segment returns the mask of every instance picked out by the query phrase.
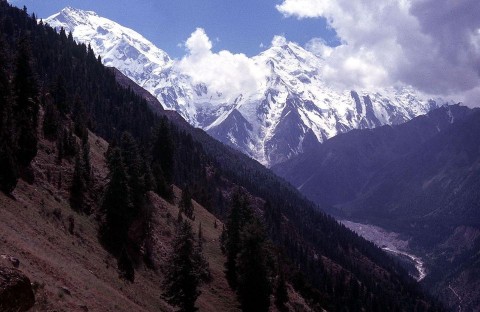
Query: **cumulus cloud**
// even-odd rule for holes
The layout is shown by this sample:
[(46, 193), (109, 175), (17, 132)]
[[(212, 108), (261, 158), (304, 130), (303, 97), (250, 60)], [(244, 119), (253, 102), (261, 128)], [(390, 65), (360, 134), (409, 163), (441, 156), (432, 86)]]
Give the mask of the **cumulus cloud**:
[(284, 0), (282, 4), (276, 6), (277, 10), (287, 17), (306, 18), (324, 17), (340, 38), (342, 45), (325, 51), (324, 43), (313, 41), (307, 44), (307, 48), (324, 56), (328, 56), (324, 70), (325, 78), (331, 82), (347, 86), (389, 84), (402, 83), (412, 85), (426, 92), (445, 95), (463, 93), (476, 88), (480, 85), (480, 20), (477, 15), (480, 10), (480, 0), (401, 0), (397, 1), (385, 0), (367, 0), (361, 1), (339, 0), (334, 1), (320, 0)]
[(311, 52), (317, 56), (323, 59), (328, 58), (332, 53), (334, 49), (330, 46), (327, 45), (325, 41), (321, 38), (313, 38), (305, 44), (305, 49)]
[(267, 68), (256, 64), (244, 54), (234, 54), (228, 51), (223, 50), (217, 53), (212, 52), (212, 43), (203, 28), (197, 28), (190, 36), (185, 43), (187, 55), (177, 62), (175, 66), (183, 73), (189, 75), (195, 83), (204, 83), (208, 88), (222, 93), (228, 99), (232, 99), (245, 92), (252, 93), (259, 89), (261, 83), (265, 81), (265, 77), (268, 72)]

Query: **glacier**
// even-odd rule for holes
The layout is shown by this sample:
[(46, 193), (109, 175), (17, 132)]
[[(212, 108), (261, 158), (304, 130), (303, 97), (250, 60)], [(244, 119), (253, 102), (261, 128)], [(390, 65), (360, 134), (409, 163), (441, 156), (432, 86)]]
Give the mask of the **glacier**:
[(284, 41), (281, 45), (273, 46), (250, 59), (265, 73), (256, 83), (256, 90), (241, 90), (233, 96), (217, 90), (206, 82), (199, 81), (177, 66), (178, 60), (171, 59), (169, 55), (138, 33), (115, 22), (99, 16), (94, 12), (68, 7), (43, 20), (56, 29), (64, 28), (65, 32), (71, 32), (76, 41), (90, 45), (106, 66), (114, 67), (159, 99), (165, 109), (174, 110), (193, 126), (201, 128), (220, 141), (237, 149), (268, 167), (282, 162), (338, 134), (355, 129), (366, 129), (388, 124), (399, 124), (446, 104), (452, 104), (440, 98), (432, 98), (411, 87), (405, 86), (364, 90), (339, 90), (327, 84), (322, 77), (321, 70), (325, 60), (293, 42)]

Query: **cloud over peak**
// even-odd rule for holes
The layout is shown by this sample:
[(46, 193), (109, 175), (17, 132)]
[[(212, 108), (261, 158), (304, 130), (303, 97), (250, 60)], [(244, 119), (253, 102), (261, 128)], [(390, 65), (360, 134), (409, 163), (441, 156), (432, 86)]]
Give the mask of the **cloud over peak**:
[(443, 0), (371, 0), (359, 1), (339, 0), (335, 1), (319, 0), (284, 0), (282, 4), (275, 6), (285, 17), (310, 18), (323, 17), (336, 32), (342, 44), (328, 51), (323, 42), (311, 41), (306, 48), (326, 57), (325, 78), (335, 83), (373, 85), (402, 83), (414, 86), (426, 92), (446, 95), (458, 93), (466, 93), (480, 86), (480, 20), (478, 16), (480, 5), (479, 0), (461, 0), (457, 1)]
[(204, 83), (208, 89), (214, 90), (223, 94), (227, 99), (232, 100), (242, 93), (254, 93), (265, 79), (267, 73), (267, 68), (258, 65), (244, 54), (237, 54), (224, 50), (217, 52), (212, 52), (212, 43), (203, 28), (197, 28), (190, 36), (185, 43), (187, 54), (180, 60), (175, 65), (181, 72), (191, 77), (195, 83)]

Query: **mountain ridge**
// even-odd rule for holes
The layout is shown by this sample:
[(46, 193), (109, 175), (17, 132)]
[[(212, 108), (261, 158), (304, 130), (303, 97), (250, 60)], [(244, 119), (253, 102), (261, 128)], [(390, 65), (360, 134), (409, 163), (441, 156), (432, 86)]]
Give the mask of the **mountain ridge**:
[[(182, 71), (177, 60), (171, 60), (167, 54), (139, 34), (92, 12), (67, 8), (44, 20), (57, 29), (63, 27), (67, 32), (71, 31), (75, 40), (91, 45), (93, 50), (100, 56), (105, 65), (115, 67), (160, 100), (165, 109), (176, 110), (192, 125), (204, 129), (218, 140), (239, 150), (267, 166), (282, 162), (308, 149), (313, 141), (322, 142), (329, 138), (353, 129), (371, 128), (386, 124), (398, 124), (425, 113), (446, 103), (443, 99), (430, 99), (409, 87), (388, 88), (381, 90), (352, 90), (338, 91), (326, 85), (320, 74), (322, 59), (292, 42), (286, 42), (281, 45), (272, 47), (249, 59), (261, 74), (254, 90), (245, 90), (233, 95), (227, 95), (202, 82), (198, 81)], [(236, 113), (238, 119), (247, 121), (251, 126), (240, 132), (231, 131), (223, 132), (218, 129), (233, 129), (236, 125), (228, 115)], [(289, 110), (298, 113), (295, 122), (290, 119), (284, 119)], [(294, 131), (296, 136), (280, 135), (281, 129), (288, 129)], [(306, 136), (308, 144), (303, 146)]]
[[(265, 231), (272, 240), (272, 262), (285, 255), (286, 277), (295, 289), (318, 309), (338, 310), (347, 306), (353, 309), (380, 310), (385, 307), (401, 310), (423, 309), (432, 311), (441, 310), (434, 300), (423, 294), (417, 284), (390, 258), (378, 248), (344, 228), (303, 197), (293, 188), (259, 163), (211, 138), (204, 131), (194, 128), (168, 112), (181, 126), (153, 113), (145, 102), (131, 89), (120, 87), (111, 69), (105, 67), (86, 44), (77, 44), (62, 31), (59, 35), (51, 27), (37, 22), (24, 11), (0, 1), (0, 18), (8, 23), (0, 23), (1, 31), (16, 29), (11, 36), (4, 36), (5, 60), (13, 59), (18, 44), (28, 40), (32, 47), (30, 76), (38, 74), (39, 83), (46, 88), (31, 96), (40, 111), (38, 133), (36, 143), (48, 145), (46, 149), (40, 148), (37, 160), (32, 161), (32, 167), (42, 166), (41, 172), (34, 170), (30, 177), (31, 186), (20, 180), (18, 201), (28, 200), (27, 206), (9, 207), (22, 213), (45, 211), (57, 223), (52, 223), (66, 239), (58, 247), (49, 232), (35, 232), (32, 236), (45, 238), (60, 252), (68, 252), (78, 246), (71, 243), (69, 235), (77, 229), (82, 233), (82, 225), (65, 219), (66, 223), (60, 223), (67, 213), (89, 223), (90, 240), (106, 244), (95, 254), (95, 265), (104, 268), (108, 263), (109, 279), (141, 304), (143, 300), (134, 294), (136, 286), (117, 278), (119, 273), (133, 283), (136, 274), (141, 280), (144, 271), (133, 264), (150, 266), (156, 257), (165, 255), (164, 248), (151, 249), (151, 244), (165, 244), (171, 235), (147, 216), (150, 205), (142, 200), (150, 190), (166, 198), (172, 198), (168, 191), (171, 184), (186, 186), (192, 198), (223, 221), (231, 207), (232, 190), (242, 188), (248, 195), (252, 208), (265, 225)], [(116, 228), (123, 239), (109, 239), (104, 235), (112, 213), (122, 220)], [(206, 215), (204, 231), (216, 229), (213, 238), (221, 232), (210, 215)], [(87, 174), (100, 157), (103, 176)], [(177, 211), (165, 212), (162, 217), (173, 226)], [(161, 301), (161, 289), (147, 286), (156, 302)], [(102, 145), (101, 137), (111, 143), (109, 147), (89, 149), (89, 144)], [(14, 68), (6, 68), (1, 74), (6, 77), (20, 72)], [(17, 105), (14, 97), (1, 97), (7, 105)], [(55, 282), (65, 282), (51, 271), (46, 274)], [(74, 296), (85, 288), (72, 285), (70, 293)], [(159, 276), (154, 269), (146, 269), (145, 273), (155, 279)], [(1, 138), (7, 137), (10, 129), (1, 127)], [(124, 245), (118, 254), (112, 247), (119, 243)], [(39, 191), (49, 197), (42, 205)], [(218, 240), (205, 245), (219, 249)], [(220, 291), (215, 298), (234, 295)], [(159, 229), (161, 237), (145, 231)], [(221, 271), (223, 261), (218, 258), (217, 266)], [(33, 215), (26, 222), (39, 222)], [(117, 298), (112, 298), (107, 304), (117, 304)], [(111, 261), (107, 263), (101, 260), (108, 255)], [(156, 196), (160, 210), (163, 201)], [(0, 112), (10, 119), (10, 112)], [(279, 267), (273, 263), (272, 274)], [(28, 239), (30, 235), (21, 235), (21, 239)], [(1, 196), (9, 202), (15, 199)], [(43, 164), (42, 155), (49, 160)], [(60, 211), (53, 210), (61, 203)]]
[[(478, 264), (480, 260), (478, 252), (480, 244), (479, 192), (480, 182), (480, 141), (478, 137), (480, 121), (480, 109), (455, 105), (437, 109), (398, 126), (384, 126), (369, 130), (355, 130), (330, 139), (315, 149), (271, 168), (278, 174), (288, 180), (310, 199), (327, 207), (335, 205), (329, 212), (342, 219), (378, 226), (389, 232), (401, 234), (408, 243), (408, 248), (421, 256), (427, 265), (428, 273), (422, 283), (434, 294), (439, 295), (442, 301), (452, 310), (459, 306), (466, 310), (477, 311), (480, 291)], [(452, 286), (462, 299), (459, 303), (458, 296), (452, 296)]]

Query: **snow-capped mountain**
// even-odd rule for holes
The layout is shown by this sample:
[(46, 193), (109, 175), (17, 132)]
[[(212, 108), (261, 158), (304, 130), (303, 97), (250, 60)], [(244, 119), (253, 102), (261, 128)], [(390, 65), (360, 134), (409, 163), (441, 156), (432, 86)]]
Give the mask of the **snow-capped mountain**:
[(75, 40), (91, 45), (92, 49), (101, 56), (105, 65), (115, 67), (159, 99), (166, 109), (176, 110), (190, 123), (205, 130), (215, 138), (238, 149), (268, 166), (279, 163), (335, 135), (354, 129), (371, 128), (386, 124), (398, 124), (404, 122), (444, 104), (442, 100), (429, 99), (411, 88), (393, 88), (378, 90), (347, 90), (340, 92), (325, 84), (320, 73), (323, 63), (322, 59), (292, 42), (286, 42), (282, 45), (274, 46), (252, 58), (255, 65), (267, 70), (265, 76), (257, 82), (257, 91), (245, 90), (232, 98), (204, 83), (196, 81), (181, 70), (167, 54), (136, 32), (92, 12), (66, 8), (60, 12), (46, 19), (45, 22), (58, 29), (62, 26), (67, 32), (71, 31)]

